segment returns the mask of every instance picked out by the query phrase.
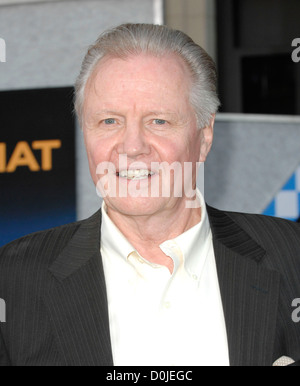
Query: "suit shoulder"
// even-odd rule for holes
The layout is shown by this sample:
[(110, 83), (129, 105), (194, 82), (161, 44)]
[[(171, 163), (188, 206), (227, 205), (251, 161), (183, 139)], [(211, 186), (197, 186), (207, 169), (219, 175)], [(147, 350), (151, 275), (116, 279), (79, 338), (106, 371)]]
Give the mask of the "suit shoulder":
[(242, 212), (226, 211), (221, 210), (208, 206), (208, 211), (211, 216), (217, 219), (223, 219), (224, 215), (229, 217), (236, 222), (243, 225), (252, 224), (256, 224), (259, 228), (261, 227), (265, 228), (267, 225), (267, 230), (269, 229), (273, 230), (275, 228), (282, 228), (293, 229), (296, 233), (300, 233), (300, 223), (298, 223), (288, 220), (276, 217), (273, 217), (260, 214), (255, 214)]
[(15, 262), (21, 263), (23, 259), (30, 260), (37, 260), (50, 262), (65, 246), (80, 226), (82, 222), (76, 222), (64, 225), (63, 225), (46, 230), (36, 232), (22, 237), (7, 244), (0, 248), (0, 267), (8, 263), (12, 264)]
[(295, 222), (281, 218), (268, 216), (260, 214), (254, 214), (234, 212), (226, 212), (227, 215), (231, 217), (235, 221), (241, 223), (242, 225), (255, 227), (257, 229), (262, 233), (268, 232), (275, 233), (279, 233), (288, 238), (293, 234), (300, 236), (300, 223)]
[(238, 225), (239, 229), (242, 229), (261, 246), (268, 250), (275, 248), (287, 251), (293, 248), (293, 254), (298, 253), (300, 259), (300, 224), (295, 222), (279, 218), (258, 214), (253, 214), (219, 210), (208, 206), (208, 213), (213, 222), (218, 224), (218, 227), (226, 227), (233, 222)]
[(64, 225), (46, 230), (33, 233), (11, 242), (0, 248), (0, 298), (8, 299), (13, 293), (16, 297), (20, 296), (24, 288), (46, 288), (51, 282), (51, 276), (49, 268), (76, 235), (79, 230), (83, 228), (88, 229), (95, 226), (96, 219), (99, 218), (98, 213), (88, 219)]
[(62, 251), (80, 228), (84, 227), (88, 229), (97, 226), (101, 220), (101, 211), (98, 211), (90, 217), (86, 219), (63, 225), (46, 230), (33, 233), (20, 238), (7, 244), (0, 248), (0, 268), (7, 262), (12, 262), (16, 261), (20, 262), (25, 259), (28, 261), (37, 261), (41, 263), (51, 263)]

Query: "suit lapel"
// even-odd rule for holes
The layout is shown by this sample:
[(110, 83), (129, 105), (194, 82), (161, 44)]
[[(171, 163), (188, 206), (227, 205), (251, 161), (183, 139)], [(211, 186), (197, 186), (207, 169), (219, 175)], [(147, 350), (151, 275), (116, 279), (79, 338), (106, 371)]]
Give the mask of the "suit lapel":
[(69, 243), (50, 268), (51, 272), (55, 278), (50, 293), (44, 298), (54, 330), (59, 348), (64, 357), (66, 364), (74, 366), (82, 365), (108, 366), (113, 364), (109, 326), (108, 311), (105, 281), (100, 250), (100, 233), (101, 213), (98, 212), (88, 220), (84, 221)]
[(235, 222), (225, 213), (209, 207), (208, 211), (213, 235), (213, 240), (218, 274), (228, 337), (229, 353), (231, 366), (248, 365), (271, 365), (273, 361), (273, 352), (275, 337), (276, 323), (279, 294), (279, 275), (275, 272), (262, 267), (262, 262), (266, 254), (265, 250), (261, 247)]

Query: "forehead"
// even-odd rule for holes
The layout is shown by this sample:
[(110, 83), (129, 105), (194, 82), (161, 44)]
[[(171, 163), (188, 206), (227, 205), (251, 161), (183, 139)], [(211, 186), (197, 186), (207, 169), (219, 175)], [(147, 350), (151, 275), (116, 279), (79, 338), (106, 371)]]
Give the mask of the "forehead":
[(191, 76), (187, 67), (182, 58), (175, 54), (171, 53), (160, 57), (155, 56), (148, 54), (131, 55), (124, 59), (123, 58), (105, 57), (99, 62), (88, 81), (85, 92), (87, 98), (91, 94), (96, 94), (100, 97), (105, 99), (105, 95), (104, 90), (111, 94), (122, 95), (123, 99), (126, 94), (134, 92), (141, 97), (145, 94), (158, 93), (162, 94), (157, 96), (158, 99), (164, 95), (178, 94), (178, 96), (184, 96), (190, 87), (191, 81)]

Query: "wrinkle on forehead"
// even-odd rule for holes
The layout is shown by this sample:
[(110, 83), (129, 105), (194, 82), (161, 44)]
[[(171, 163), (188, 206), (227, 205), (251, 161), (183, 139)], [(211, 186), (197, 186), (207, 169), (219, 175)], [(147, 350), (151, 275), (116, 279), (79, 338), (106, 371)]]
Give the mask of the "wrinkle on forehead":
[[(189, 91), (192, 84), (192, 79), (191, 74), (187, 66), (181, 57), (174, 53), (170, 53), (162, 57), (158, 57), (151, 54), (144, 54), (132, 55), (125, 58), (104, 57), (98, 64), (91, 75), (86, 84), (85, 96), (92, 87), (94, 92), (97, 96), (101, 96), (101, 90), (97, 89), (98, 81), (109, 83), (109, 79), (113, 77), (120, 76), (122, 80), (123, 87), (125, 90), (128, 86), (132, 86), (134, 81), (136, 89), (141, 91), (145, 90), (152, 85), (156, 77), (160, 75), (162, 69), (166, 70), (171, 73), (173, 79), (180, 79), (184, 81), (176, 84), (178, 91), (185, 90)], [(115, 62), (128, 63), (127, 70), (124, 74), (122, 67), (117, 71), (114, 65), (114, 71), (109, 70)], [(166, 91), (169, 87), (169, 85), (161, 85), (162, 89)], [(107, 77), (103, 78), (103, 70), (105, 71)], [(174, 81), (171, 86), (175, 87)], [(151, 67), (151, 73), (148, 71)]]

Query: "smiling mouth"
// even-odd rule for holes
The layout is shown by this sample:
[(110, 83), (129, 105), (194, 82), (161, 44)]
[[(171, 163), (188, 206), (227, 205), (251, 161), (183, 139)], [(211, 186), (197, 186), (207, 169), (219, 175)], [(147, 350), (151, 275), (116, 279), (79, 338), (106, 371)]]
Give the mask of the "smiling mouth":
[(116, 173), (117, 176), (121, 178), (132, 180), (137, 180), (146, 179), (153, 176), (156, 173), (147, 169), (133, 169), (131, 170), (123, 170), (119, 172)]

